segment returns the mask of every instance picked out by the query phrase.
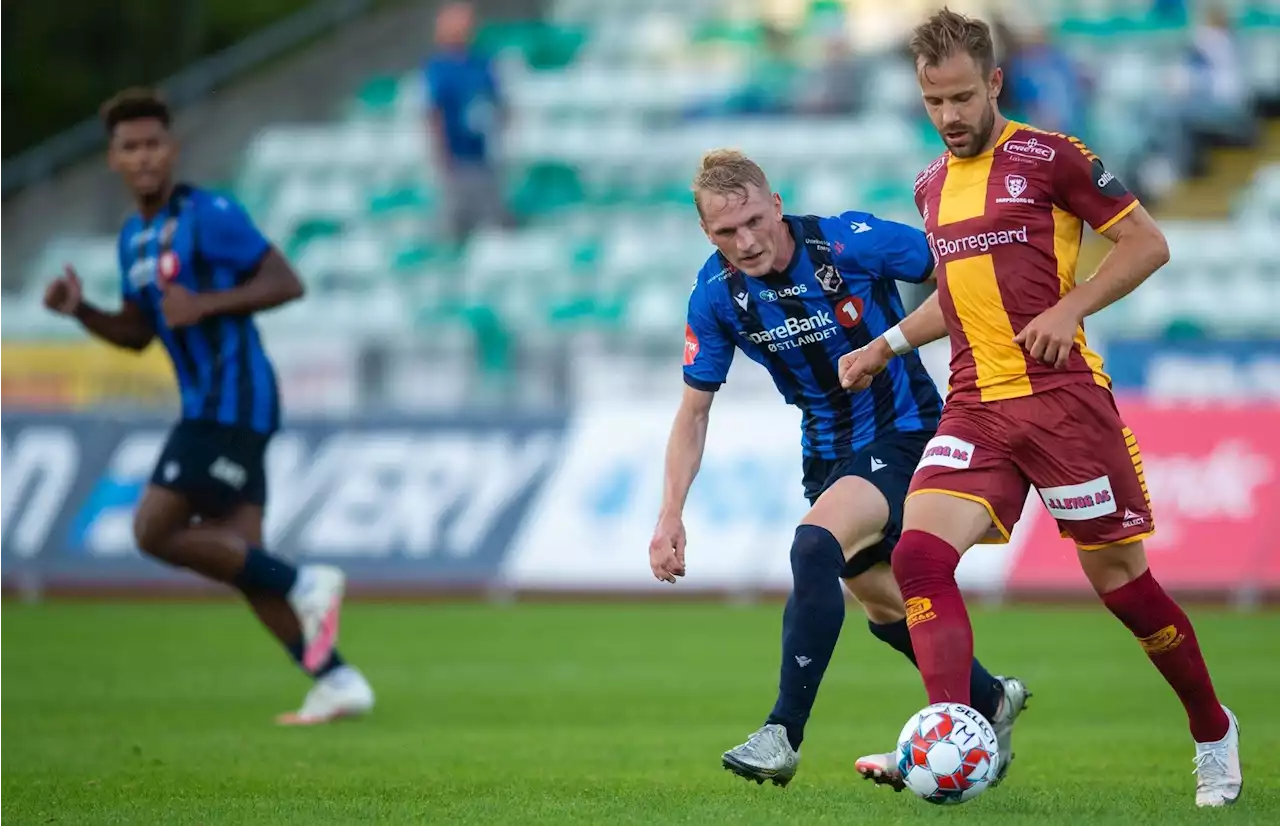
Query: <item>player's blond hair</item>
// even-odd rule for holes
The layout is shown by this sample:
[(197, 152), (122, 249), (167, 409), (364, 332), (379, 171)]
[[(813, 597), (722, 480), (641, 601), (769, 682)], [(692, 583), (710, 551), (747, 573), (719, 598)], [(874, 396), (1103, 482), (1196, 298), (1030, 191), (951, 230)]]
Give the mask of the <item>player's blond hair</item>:
[(751, 187), (761, 187), (767, 194), (770, 190), (768, 180), (762, 168), (740, 151), (728, 149), (716, 149), (703, 154), (692, 184), (692, 189), (695, 205), (701, 214), (700, 194), (705, 192), (725, 196), (734, 195), (747, 198)]
[(910, 44), (910, 50), (915, 58), (918, 71), (926, 67), (935, 67), (951, 56), (960, 53), (969, 55), (985, 74), (989, 74), (995, 67), (995, 49), (990, 26), (984, 21), (961, 14), (944, 7), (915, 29)]

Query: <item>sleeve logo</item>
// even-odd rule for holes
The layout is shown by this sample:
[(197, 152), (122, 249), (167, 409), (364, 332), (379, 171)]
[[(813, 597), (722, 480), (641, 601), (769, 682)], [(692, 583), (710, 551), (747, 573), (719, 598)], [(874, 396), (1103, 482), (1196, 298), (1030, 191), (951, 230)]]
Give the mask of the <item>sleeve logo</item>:
[(700, 350), (700, 345), (698, 339), (691, 326), (687, 324), (685, 334), (684, 356), (683, 361), (684, 366), (689, 366), (693, 365)]
[(1129, 192), (1122, 182), (1112, 173), (1105, 169), (1101, 160), (1096, 158), (1092, 161), (1091, 170), (1091, 176), (1099, 193), (1112, 198), (1119, 198), (1124, 196)]

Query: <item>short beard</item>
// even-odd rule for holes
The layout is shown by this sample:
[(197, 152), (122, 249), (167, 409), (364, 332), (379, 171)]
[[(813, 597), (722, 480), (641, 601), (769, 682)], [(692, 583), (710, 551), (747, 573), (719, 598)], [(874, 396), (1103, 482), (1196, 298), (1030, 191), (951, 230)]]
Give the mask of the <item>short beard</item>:
[(994, 107), (989, 106), (973, 135), (973, 141), (970, 148), (963, 153), (952, 151), (956, 156), (963, 158), (975, 157), (983, 152), (994, 128), (995, 118), (995, 112)]

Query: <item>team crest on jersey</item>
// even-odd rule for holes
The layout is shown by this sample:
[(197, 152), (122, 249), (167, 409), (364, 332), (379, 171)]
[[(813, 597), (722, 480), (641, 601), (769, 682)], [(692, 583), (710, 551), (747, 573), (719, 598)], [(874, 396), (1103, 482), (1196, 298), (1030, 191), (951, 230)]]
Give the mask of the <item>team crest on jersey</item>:
[(176, 279), (180, 272), (181, 266), (179, 257), (173, 250), (168, 250), (159, 257), (157, 264), (157, 272), (161, 280), (168, 281), (172, 281)]
[(1010, 197), (1017, 198), (1027, 189), (1027, 180), (1024, 176), (1011, 174), (1005, 176), (1005, 185)]
[(843, 284), (843, 279), (834, 266), (830, 265), (823, 265), (816, 270), (815, 276), (823, 291), (827, 293), (836, 293)]

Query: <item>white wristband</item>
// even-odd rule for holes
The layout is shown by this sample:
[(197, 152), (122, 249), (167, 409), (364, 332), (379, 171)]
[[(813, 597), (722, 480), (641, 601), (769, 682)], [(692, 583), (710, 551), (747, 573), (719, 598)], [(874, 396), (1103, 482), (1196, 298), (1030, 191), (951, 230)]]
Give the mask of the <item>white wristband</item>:
[(906, 338), (899, 325), (895, 325), (884, 332), (883, 337), (897, 357), (902, 356), (910, 352), (914, 349)]

